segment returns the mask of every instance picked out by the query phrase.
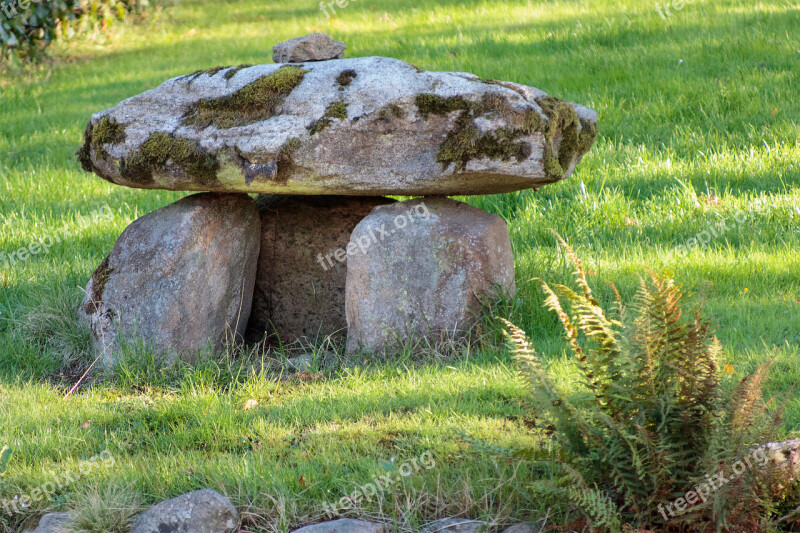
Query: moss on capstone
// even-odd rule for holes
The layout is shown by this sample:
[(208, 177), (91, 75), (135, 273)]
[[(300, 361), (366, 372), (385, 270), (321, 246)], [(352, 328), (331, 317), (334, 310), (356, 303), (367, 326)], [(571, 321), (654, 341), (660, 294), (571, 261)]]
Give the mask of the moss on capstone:
[(299, 138), (293, 137), (286, 140), (279, 150), (277, 156), (277, 170), (275, 179), (276, 183), (284, 184), (288, 182), (291, 173), (295, 165), (294, 160), (294, 155), (300, 148), (302, 144)]
[[(546, 119), (534, 110), (521, 111), (513, 109), (505, 99), (495, 93), (487, 93), (480, 101), (472, 102), (461, 96), (443, 97), (432, 94), (421, 94), (417, 96), (416, 103), (421, 116), (426, 119), (432, 115), (445, 115), (455, 112), (459, 114), (452, 128), (437, 152), (436, 161), (442, 164), (443, 171), (453, 163), (458, 170), (464, 170), (469, 161), (482, 157), (506, 161), (513, 159), (520, 161), (527, 159), (532, 152), (531, 145), (520, 138), (539, 132), (544, 137), (543, 166), (547, 181), (556, 181), (562, 178), (576, 156), (587, 151), (595, 139), (597, 132), (596, 125), (589, 121), (580, 121), (574, 107), (565, 101), (547, 96), (536, 100)], [(498, 114), (511, 123), (508, 127), (482, 132), (474, 123), (474, 119), (487, 114)]]
[(322, 117), (311, 124), (308, 129), (311, 135), (313, 135), (322, 131), (330, 125), (334, 119), (343, 120), (347, 118), (347, 103), (339, 101), (331, 104), (327, 107)]
[(167, 171), (167, 165), (169, 161), (198, 183), (207, 186), (213, 185), (217, 182), (216, 175), (220, 167), (218, 160), (215, 156), (206, 152), (196, 142), (182, 137), (178, 137), (162, 132), (156, 132), (143, 142), (136, 152), (122, 162), (120, 173), (127, 180), (142, 186), (153, 183), (153, 172), (158, 171)]
[(84, 131), (84, 144), (76, 153), (77, 158), (84, 170), (88, 172), (94, 172), (110, 182), (110, 180), (98, 172), (92, 160), (92, 150), (97, 158), (107, 158), (109, 155), (103, 145), (108, 144), (116, 144), (124, 142), (126, 137), (124, 127), (115, 120), (105, 116), (94, 126), (90, 120)]
[[(419, 94), (416, 99), (416, 104), (422, 117), (427, 119), (431, 115), (446, 115), (453, 112), (460, 112), (454, 125), (437, 152), (436, 161), (442, 164), (443, 171), (453, 163), (457, 170), (464, 170), (469, 161), (481, 157), (506, 161), (513, 159), (520, 161), (529, 158), (532, 151), (530, 144), (519, 139), (541, 128), (541, 119), (536, 112), (532, 110), (519, 117), (519, 113), (512, 112), (506, 101), (497, 95), (487, 94), (478, 102), (471, 102), (461, 96), (443, 97), (431, 94)], [(474, 123), (475, 119), (487, 113), (497, 113), (513, 119), (517, 122), (514, 126), (483, 132)]]
[(251, 64), (241, 64), (231, 68), (225, 72), (224, 77), (227, 80), (229, 80), (236, 75), (239, 71), (252, 66)]
[(284, 66), (269, 74), (261, 77), (233, 93), (224, 97), (203, 99), (192, 105), (184, 117), (183, 123), (202, 129), (211, 125), (221, 129), (243, 126), (267, 119), (274, 116), (276, 109), (283, 101), (303, 80), (308, 71), (295, 66)]
[(104, 115), (93, 130), (92, 137), (92, 143), (93, 147), (98, 147), (104, 144), (117, 144), (125, 141), (126, 136), (124, 127), (115, 120)]
[[(547, 177), (554, 181), (562, 178), (567, 170), (573, 159), (579, 152), (579, 145), (578, 130), (579, 120), (577, 112), (573, 106), (562, 100), (554, 97), (546, 96), (535, 100), (548, 119), (544, 132), (545, 141), (544, 152), (544, 167)], [(560, 136), (560, 143), (556, 150), (555, 142)]]
[(420, 94), (416, 96), (415, 102), (423, 119), (428, 119), (430, 115), (445, 115), (455, 111), (462, 110), (464, 111), (472, 109), (472, 104), (461, 96), (443, 97), (433, 94)]
[(377, 115), (380, 120), (390, 121), (393, 118), (400, 119), (405, 118), (407, 114), (398, 104), (394, 103), (390, 103), (379, 110)]
[(87, 172), (94, 172), (94, 165), (91, 159), (91, 150), (90, 152), (93, 129), (93, 125), (91, 121), (89, 121), (84, 132), (84, 143), (81, 147), (75, 154), (83, 170)]
[(356, 71), (351, 69), (347, 69), (342, 71), (336, 78), (337, 83), (341, 86), (339, 90), (343, 90), (343, 87), (349, 86), (353, 79), (357, 77)]

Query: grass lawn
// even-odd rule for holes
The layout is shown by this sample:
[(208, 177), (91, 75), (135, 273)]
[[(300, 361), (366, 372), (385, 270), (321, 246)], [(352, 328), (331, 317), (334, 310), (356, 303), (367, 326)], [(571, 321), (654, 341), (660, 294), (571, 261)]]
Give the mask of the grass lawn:
[[(610, 298), (609, 280), (628, 298), (647, 269), (670, 274), (704, 302), (733, 371), (730, 385), (765, 361), (776, 359), (765, 394), (786, 397), (785, 434), (798, 434), (800, 422), (800, 222), (800, 8), (796, 0), (708, 0), (686, 4), (663, 18), (647, 0), (354, 0), (329, 20), (314, 1), (240, 0), (227, 2), (185, 1), (149, 15), (143, 22), (53, 47), (53, 60), (29, 70), (11, 69), (0, 78), (0, 252), (8, 254), (39, 239), (70, 233), (56, 245), (10, 268), (0, 260), (0, 443), (15, 452), (0, 486), (0, 500), (27, 494), (57, 475), (80, 472), (81, 462), (106, 450), (114, 459), (56, 490), (53, 500), (34, 503), (12, 516), (0, 513), (0, 531), (11, 531), (47, 511), (89, 507), (104, 498), (130, 509), (207, 486), (228, 494), (239, 508), (247, 531), (283, 531), (324, 517), (324, 502), (332, 502), (429, 451), (436, 467), (420, 469), (344, 515), (384, 519), (409, 530), (430, 519), (455, 515), (486, 519), (498, 524), (564, 515), (558, 504), (525, 490), (528, 480), (548, 474), (538, 465), (505, 460), (506, 451), (541, 446), (543, 435), (525, 406), (526, 392), (510, 357), (494, 335), (469, 351), (427, 358), (403, 354), (380, 362), (341, 360), (302, 374), (283, 373), (256, 360), (236, 356), (163, 372), (144, 359), (122, 365), (114, 376), (65, 396), (89, 361), (86, 334), (75, 325), (75, 311), (90, 275), (131, 220), (182, 197), (175, 192), (127, 190), (83, 173), (74, 156), (89, 116), (173, 77), (213, 66), (271, 62), (272, 44), (316, 30), (348, 43), (348, 56), (390, 55), (429, 70), (469, 71), (484, 77), (521, 82), (598, 110), (600, 130), (597, 143), (570, 179), (535, 192), (465, 198), (470, 203), (506, 218), (515, 250), (519, 295), (499, 312), (527, 330), (566, 389), (577, 387), (556, 318), (542, 308), (542, 297), (533, 276), (564, 284), (572, 277), (550, 231), (555, 228), (583, 257), (601, 297)], [(106, 215), (87, 225), (81, 219), (102, 211)]]

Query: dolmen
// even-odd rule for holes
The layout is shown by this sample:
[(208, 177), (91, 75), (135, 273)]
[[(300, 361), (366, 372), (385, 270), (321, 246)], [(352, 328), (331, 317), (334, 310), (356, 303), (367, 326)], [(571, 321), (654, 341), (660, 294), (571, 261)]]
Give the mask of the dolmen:
[[(77, 156), (83, 168), (112, 183), (133, 188), (199, 192), (133, 221), (89, 280), (79, 314), (89, 325), (103, 365), (113, 365), (124, 343), (144, 342), (171, 363), (175, 358), (192, 359), (201, 349), (219, 349), (236, 340), (287, 345), (329, 338), (345, 343), (348, 353), (378, 353), (422, 340), (468, 336), (488, 301), (515, 293), (514, 260), (504, 220), (447, 196), (503, 193), (538, 187), (569, 177), (598, 134), (596, 112), (517, 83), (483, 79), (467, 73), (425, 71), (397, 59), (382, 57), (343, 58), (345, 45), (323, 34), (310, 34), (274, 46), (274, 64), (214, 68), (179, 77), (92, 116)], [(399, 202), (388, 196), (416, 197)]]

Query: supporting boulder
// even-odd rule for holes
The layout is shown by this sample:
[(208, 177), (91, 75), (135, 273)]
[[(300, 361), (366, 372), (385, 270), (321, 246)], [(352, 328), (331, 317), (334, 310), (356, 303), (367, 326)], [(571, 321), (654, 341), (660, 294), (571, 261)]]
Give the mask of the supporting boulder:
[(80, 314), (90, 325), (95, 346), (105, 366), (114, 365), (122, 339), (139, 340), (152, 347), (171, 364), (179, 356), (191, 359), (197, 351), (208, 346), (221, 347), (225, 341), (243, 333), (249, 318), (260, 242), (260, 223), (256, 203), (245, 194), (197, 194), (138, 218), (125, 230), (110, 253), (93, 275), (87, 287)]
[(460, 202), (445, 198), (437, 197), (413, 200), (377, 207), (353, 230), (350, 243), (358, 252), (348, 257), (346, 300), (348, 332), (347, 349), (349, 353), (361, 351), (378, 352), (398, 344), (425, 338), (462, 335), (474, 325), (480, 313), (484, 298), (495, 296), (499, 291), (511, 296), (515, 291), (513, 255), (506, 225), (501, 218)]
[(269, 196), (260, 196), (258, 203), (261, 217), (261, 245), (253, 304), (247, 338), (255, 342), (263, 340), (265, 333), (270, 340), (291, 343), (300, 340), (312, 342), (326, 338), (342, 339), (346, 336), (345, 292), (347, 248), (351, 233), (357, 224), (376, 207), (394, 201), (383, 197), (315, 197)]

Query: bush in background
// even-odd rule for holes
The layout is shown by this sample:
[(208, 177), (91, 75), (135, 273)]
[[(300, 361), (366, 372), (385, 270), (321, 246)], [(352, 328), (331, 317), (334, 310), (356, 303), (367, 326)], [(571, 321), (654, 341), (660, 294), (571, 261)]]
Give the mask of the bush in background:
[(103, 30), (112, 25), (115, 21), (124, 19), (131, 14), (138, 14), (152, 5), (153, 0), (106, 0), (101, 2), (84, 0), (67, 0), (39, 1), (34, 3), (24, 0), (27, 9), (22, 8), (19, 0), (0, 0), (2, 4), (0, 11), (0, 63), (18, 59), (22, 61), (37, 61), (41, 58), (46, 48), (57, 38), (70, 38), (78, 34), (98, 29)]

